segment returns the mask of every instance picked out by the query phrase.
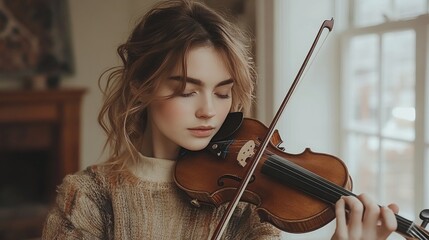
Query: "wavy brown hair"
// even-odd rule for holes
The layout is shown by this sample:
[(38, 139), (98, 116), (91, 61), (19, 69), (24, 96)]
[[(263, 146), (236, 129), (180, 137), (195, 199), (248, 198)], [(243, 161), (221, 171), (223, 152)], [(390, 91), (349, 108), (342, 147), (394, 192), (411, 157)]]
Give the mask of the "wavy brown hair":
[[(107, 163), (122, 169), (128, 161), (137, 161), (138, 150), (142, 143), (143, 133), (147, 120), (146, 108), (155, 99), (154, 95), (161, 83), (170, 73), (179, 64), (186, 79), (186, 60), (187, 54), (193, 47), (206, 45), (214, 47), (221, 55), (225, 61), (234, 83), (232, 90), (232, 106), (231, 111), (242, 111), (246, 113), (250, 112), (254, 82), (256, 76), (250, 50), (249, 38), (241, 31), (219, 14), (201, 3), (185, 0), (181, 1), (165, 1), (154, 6), (137, 24), (127, 41), (118, 47), (117, 52), (122, 61), (122, 65), (110, 69), (103, 73), (99, 80), (99, 85), (104, 95), (105, 100), (98, 117), (98, 121), (107, 134), (107, 140), (104, 148), (109, 147), (111, 156)], [(185, 83), (185, 78), (181, 87), (177, 89), (177, 93), (184, 89)], [(102, 81), (107, 76), (107, 80), (103, 88)]]

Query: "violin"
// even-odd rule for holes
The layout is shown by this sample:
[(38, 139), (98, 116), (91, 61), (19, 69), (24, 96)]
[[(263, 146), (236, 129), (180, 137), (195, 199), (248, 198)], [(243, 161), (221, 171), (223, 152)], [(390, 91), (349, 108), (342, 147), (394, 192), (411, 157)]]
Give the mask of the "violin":
[[(293, 233), (301, 233), (310, 231), (320, 228), (332, 220), (335, 216), (332, 206), (342, 195), (346, 195), (352, 187), (352, 182), (345, 165), (340, 159), (330, 155), (312, 152), (309, 148), (300, 154), (292, 154), (284, 152), (279, 148), (282, 141), (277, 131), (271, 140), (250, 181), (241, 199), (257, 206), (256, 210), (262, 221), (269, 222), (281, 230)], [(267, 129), (263, 124), (254, 119), (244, 119), (237, 123), (231, 120), (240, 118), (237, 113), (231, 113), (223, 125), (238, 124), (238, 128), (226, 139), (211, 141), (205, 151), (188, 152), (177, 160), (175, 180), (179, 188), (183, 189), (192, 200), (193, 205), (209, 204), (217, 207), (231, 200), (250, 166), (249, 162), (256, 147), (259, 147), (261, 138), (265, 133)]]
[[(335, 210), (334, 206), (341, 196), (357, 196), (351, 192), (352, 180), (343, 161), (337, 157), (327, 154), (314, 152), (307, 148), (301, 154), (293, 154), (284, 152), (280, 145), (283, 141), (276, 130), (240, 200), (256, 205), (256, 210), (262, 222), (268, 222), (283, 231), (294, 233), (303, 233), (315, 230), (332, 221), (335, 217)], [(229, 113), (222, 127), (206, 148), (202, 151), (187, 151), (181, 154), (176, 164), (175, 175), (175, 182), (180, 189), (184, 190), (191, 200), (192, 204), (198, 207), (202, 204), (210, 205), (218, 207), (223, 204), (232, 200), (250, 166), (255, 148), (259, 147), (261, 140), (268, 128), (256, 119), (242, 118), (242, 113)], [(429, 233), (422, 227), (405, 218), (395, 214), (398, 224), (396, 231), (408, 239), (429, 239)]]
[[(270, 223), (281, 230), (293, 233), (300, 233), (312, 231), (325, 225), (335, 218), (334, 204), (343, 196), (357, 196), (351, 192), (352, 186), (352, 181), (345, 164), (337, 157), (326, 154), (313, 152), (309, 148), (299, 154), (286, 153), (280, 146), (282, 140), (275, 126), (300, 79), (321, 34), (325, 28), (331, 31), (334, 23), (333, 19), (324, 21), (307, 55), (290, 88), (268, 128), (258, 121), (253, 119), (243, 118), (242, 113), (230, 113), (222, 126), (205, 149), (198, 151), (184, 151), (180, 154), (176, 164), (174, 179), (178, 187), (184, 191), (190, 198), (193, 205), (207, 204), (217, 206), (230, 202), (211, 239), (219, 239), (233, 213), (239, 201), (244, 201), (257, 205), (256, 210), (261, 220)], [(429, 233), (422, 227), (415, 224), (411, 221), (395, 214), (398, 223), (397, 232), (409, 239), (416, 239), (429, 240)]]

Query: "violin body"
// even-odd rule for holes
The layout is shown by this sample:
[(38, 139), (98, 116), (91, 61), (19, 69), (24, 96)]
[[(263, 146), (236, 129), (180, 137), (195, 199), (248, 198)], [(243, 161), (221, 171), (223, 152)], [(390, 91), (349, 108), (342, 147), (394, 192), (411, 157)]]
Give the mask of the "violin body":
[[(251, 180), (240, 200), (254, 204), (261, 221), (269, 222), (281, 230), (293, 233), (302, 233), (317, 229), (325, 225), (335, 218), (335, 211), (333, 205), (341, 195), (329, 196), (329, 191), (320, 193), (319, 178), (323, 180), (323, 185), (327, 184), (329, 189), (334, 185), (341, 189), (351, 190), (352, 184), (346, 165), (338, 158), (331, 155), (313, 152), (309, 148), (299, 154), (293, 154), (282, 151), (279, 145), (282, 141), (276, 130), (255, 170)], [(253, 159), (253, 153), (257, 150), (258, 144), (265, 135), (267, 128), (259, 121), (252, 119), (244, 119), (240, 127), (228, 139), (211, 142), (205, 150), (193, 152), (189, 151), (182, 155), (177, 161), (175, 173), (175, 181), (178, 187), (185, 191), (195, 205), (199, 203), (213, 205), (217, 207), (232, 200)], [(290, 175), (288, 168), (292, 169)], [(280, 169), (280, 174), (275, 172)], [(313, 177), (317, 180), (315, 184)]]

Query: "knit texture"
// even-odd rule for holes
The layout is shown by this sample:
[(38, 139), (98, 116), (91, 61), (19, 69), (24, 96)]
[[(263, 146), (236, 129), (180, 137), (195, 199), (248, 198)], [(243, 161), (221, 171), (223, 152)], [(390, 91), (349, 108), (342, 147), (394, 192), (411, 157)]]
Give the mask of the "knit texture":
[[(218, 208), (203, 206), (199, 208), (193, 207), (184, 193), (176, 187), (172, 179), (140, 178), (138, 173), (127, 171), (116, 173), (111, 172), (101, 165), (95, 165), (75, 174), (67, 176), (59, 187), (56, 203), (47, 218), (43, 232), (42, 239), (161, 239), (209, 239), (212, 235), (226, 208), (226, 205)], [(279, 230), (267, 223), (261, 223), (258, 216), (253, 210), (254, 206), (246, 203), (239, 203), (223, 235), (223, 239), (279, 239)], [(166, 168), (162, 171), (171, 171)]]

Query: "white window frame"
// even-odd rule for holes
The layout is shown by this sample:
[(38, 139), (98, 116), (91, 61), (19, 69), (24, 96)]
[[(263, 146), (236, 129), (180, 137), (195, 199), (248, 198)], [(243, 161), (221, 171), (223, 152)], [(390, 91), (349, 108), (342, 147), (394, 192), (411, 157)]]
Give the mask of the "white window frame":
[[(425, 141), (429, 139), (428, 133), (429, 121), (429, 98), (428, 94), (429, 80), (429, 69), (428, 65), (429, 49), (429, 15), (425, 14), (413, 19), (382, 23), (378, 25), (359, 28), (351, 28), (344, 32), (341, 37), (341, 61), (342, 65), (341, 69), (342, 87), (342, 103), (341, 110), (342, 114), (341, 125), (341, 142), (342, 156), (348, 156), (347, 141), (348, 134), (355, 133), (363, 134), (369, 136), (374, 136), (380, 139), (390, 139), (381, 135), (381, 130), (376, 134), (370, 134), (349, 128), (347, 122), (347, 108), (350, 104), (347, 92), (350, 91), (346, 80), (348, 76), (347, 63), (350, 39), (359, 35), (376, 34), (381, 37), (384, 33), (407, 30), (414, 30), (416, 35), (416, 44), (415, 61), (416, 65), (415, 78), (415, 106), (416, 110), (415, 129), (415, 137), (414, 141), (398, 140), (406, 143), (410, 143), (414, 145), (414, 176), (413, 174), (415, 196), (413, 196), (414, 201), (413, 203), (416, 217), (423, 208), (429, 208), (429, 178), (424, 173), (428, 168), (429, 160), (427, 154), (429, 147), (429, 143)], [(352, 14), (349, 14), (349, 20), (353, 19)], [(348, 11), (352, 13), (352, 8)], [(379, 98), (381, 93), (379, 92)]]

